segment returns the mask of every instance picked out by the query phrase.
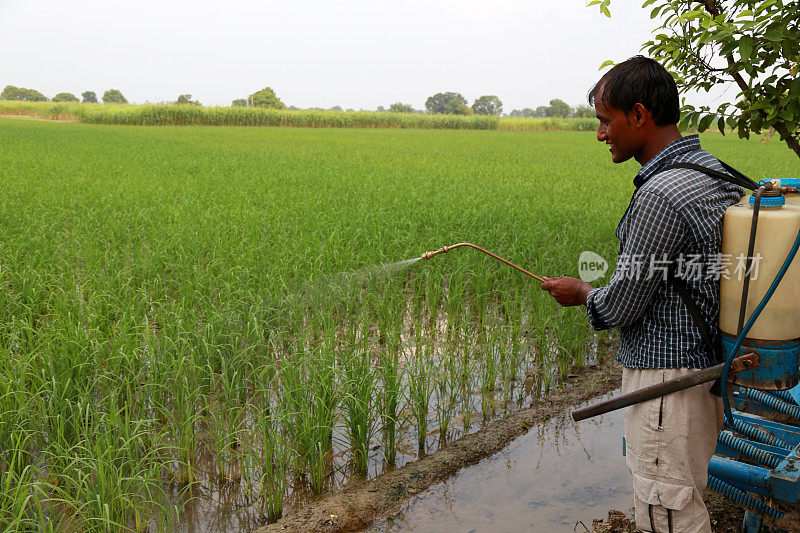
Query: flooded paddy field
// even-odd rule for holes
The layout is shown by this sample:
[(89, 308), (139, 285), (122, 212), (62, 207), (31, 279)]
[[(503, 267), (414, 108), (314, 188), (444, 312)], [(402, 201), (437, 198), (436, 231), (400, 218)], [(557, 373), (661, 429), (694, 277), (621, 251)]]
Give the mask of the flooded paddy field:
[[(418, 262), (422, 252), (470, 240), (541, 275), (577, 275), (577, 257), (585, 248), (612, 259), (617, 248), (613, 230), (630, 197), (633, 165), (614, 166), (590, 133), (112, 126), (0, 119), (0, 219), (0, 484), (9, 488), (0, 500), (0, 528), (13, 530), (98, 531), (251, 530), (314, 508), (317, 504), (421, 464), (435, 464), (426, 483), (483, 459), (458, 445), (499, 423), (504, 436), (478, 439), (478, 449), (490, 456), (545, 415), (513, 423), (534, 404), (545, 407), (596, 364), (596, 348), (609, 339), (590, 330), (582, 308), (561, 309), (530, 279), (488, 257), (465, 250)], [(791, 162), (769, 144), (757, 148), (764, 158), (729, 157), (755, 148), (752, 144), (709, 136), (709, 148), (755, 177), (787, 174)], [(453, 466), (435, 463), (459, 450), (465, 453)], [(560, 411), (590, 396), (564, 398)]]

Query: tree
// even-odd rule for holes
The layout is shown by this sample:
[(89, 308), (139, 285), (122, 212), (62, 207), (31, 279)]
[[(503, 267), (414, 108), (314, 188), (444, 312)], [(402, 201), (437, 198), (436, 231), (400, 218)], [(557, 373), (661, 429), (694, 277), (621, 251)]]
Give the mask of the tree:
[(414, 113), (415, 111), (411, 105), (398, 102), (389, 105), (389, 112), (402, 113)]
[(475, 100), (472, 107), (474, 113), (482, 115), (494, 115), (496, 116), (502, 114), (502, 109), (503, 105), (499, 98), (493, 95), (485, 95), (487, 96), (482, 96)]
[(175, 103), (179, 105), (188, 105), (201, 106), (200, 101), (192, 101), (192, 94), (183, 94), (178, 97)]
[(53, 102), (79, 102), (79, 99), (71, 93), (62, 92), (55, 95), (52, 99)]
[(97, 103), (97, 98), (96, 94), (92, 91), (87, 91), (82, 93), (82, 99), (83, 103)]
[(19, 100), (22, 99), (18, 97), (19, 93), (19, 88), (8, 84), (0, 94), (0, 99), (5, 100)]
[(243, 99), (235, 99), (234, 101), (233, 99), (231, 106), (234, 107), (246, 107), (247, 105), (247, 100)]
[(519, 110), (521, 109), (516, 109), (509, 114), (509, 116), (516, 117), (522, 117), (529, 118), (533, 117), (538, 116), (534, 110), (529, 107), (524, 108), (526, 109)]
[(464, 115), (471, 114), (472, 110), (467, 105), (467, 100), (461, 94), (453, 92), (447, 92), (445, 93), (438, 93), (430, 97), (426, 101), (425, 106), (428, 112), (435, 114), (459, 114)]
[[(661, 23), (654, 38), (643, 45), (643, 49), (672, 73), (681, 89), (708, 91), (713, 88), (732, 82), (739, 90), (734, 105), (724, 101), (712, 109), (708, 106), (683, 105), (681, 127), (692, 126), (703, 132), (717, 119), (718, 129), (725, 135), (725, 125), (737, 131), (739, 138), (749, 138), (750, 134), (773, 128), (800, 158), (800, 25), (796, 22), (800, 4), (799, 0), (645, 0), (643, 7), (651, 6), (651, 17)], [(589, 5), (598, 4), (603, 14), (610, 17), (609, 0), (593, 0)], [(609, 60), (602, 65), (613, 64)]]
[(571, 115), (572, 111), (571, 107), (565, 102), (559, 99), (554, 99), (550, 101), (550, 105), (547, 109), (546, 116), (549, 117), (565, 118)]
[(115, 103), (122, 104), (126, 104), (129, 102), (127, 100), (119, 90), (112, 89), (105, 91), (105, 92), (102, 98), (104, 104), (111, 104)]
[(6, 100), (27, 101), (35, 102), (36, 101), (47, 101), (47, 99), (44, 95), (37, 91), (32, 89), (20, 88), (14, 86), (8, 85), (4, 89), (0, 95), (0, 99)]
[(535, 111), (534, 116), (539, 118), (543, 118), (548, 116), (548, 112), (549, 108), (546, 106), (538, 106)]
[(276, 109), (284, 109), (287, 107), (277, 97), (274, 92), (270, 87), (265, 87), (265, 88), (250, 95), (249, 99), (252, 105), (256, 107), (264, 107)]
[(338, 106), (334, 106), (329, 109), (331, 111), (338, 111), (340, 112), (344, 110), (339, 106), (337, 105)]
[(593, 108), (584, 104), (585, 105), (580, 105), (573, 110), (573, 116), (577, 118), (595, 118), (596, 114)]

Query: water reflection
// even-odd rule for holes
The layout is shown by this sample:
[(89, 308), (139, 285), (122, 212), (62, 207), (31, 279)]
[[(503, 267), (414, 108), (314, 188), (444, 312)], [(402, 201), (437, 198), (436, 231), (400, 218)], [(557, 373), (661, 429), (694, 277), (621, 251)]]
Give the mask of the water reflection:
[(621, 411), (577, 423), (566, 414), (541, 424), (497, 454), (461, 471), (450, 479), (414, 497), (394, 516), (378, 521), (365, 531), (374, 532), (421, 531), (539, 531), (549, 527), (552, 531), (572, 531), (578, 520), (590, 525), (592, 519), (604, 517), (609, 509), (627, 510), (632, 502), (630, 483), (624, 459), (621, 454), (622, 418)]

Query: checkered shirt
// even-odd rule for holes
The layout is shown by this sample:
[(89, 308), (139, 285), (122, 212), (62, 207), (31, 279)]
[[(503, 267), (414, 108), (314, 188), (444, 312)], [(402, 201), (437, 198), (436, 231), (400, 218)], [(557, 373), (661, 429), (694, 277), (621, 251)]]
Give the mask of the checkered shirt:
[[(620, 344), (616, 360), (625, 367), (637, 369), (680, 368), (705, 368), (721, 361), (720, 335), (718, 327), (719, 309), (719, 283), (722, 216), (727, 208), (738, 201), (744, 193), (744, 189), (694, 170), (682, 169), (662, 170), (668, 165), (679, 162), (689, 162), (725, 172), (716, 158), (702, 149), (697, 134), (673, 142), (640, 169), (634, 181), (636, 188), (630, 203), (617, 228), (616, 235), (620, 242), (618, 262), (607, 286), (590, 290), (587, 300), (587, 314), (594, 329), (620, 328)], [(669, 264), (675, 269), (701, 313), (715, 343), (716, 354), (708, 349), (685, 304), (669, 281), (665, 271)], [(703, 266), (698, 274), (695, 265)]]

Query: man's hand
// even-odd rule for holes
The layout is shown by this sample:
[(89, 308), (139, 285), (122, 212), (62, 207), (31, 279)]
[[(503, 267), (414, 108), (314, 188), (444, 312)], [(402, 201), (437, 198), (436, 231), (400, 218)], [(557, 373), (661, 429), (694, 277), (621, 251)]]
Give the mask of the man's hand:
[(581, 305), (586, 305), (588, 292), (594, 288), (591, 285), (578, 279), (567, 277), (557, 277), (553, 278), (545, 278), (547, 281), (541, 285), (541, 289), (548, 291), (553, 298), (561, 305), (565, 307)]

